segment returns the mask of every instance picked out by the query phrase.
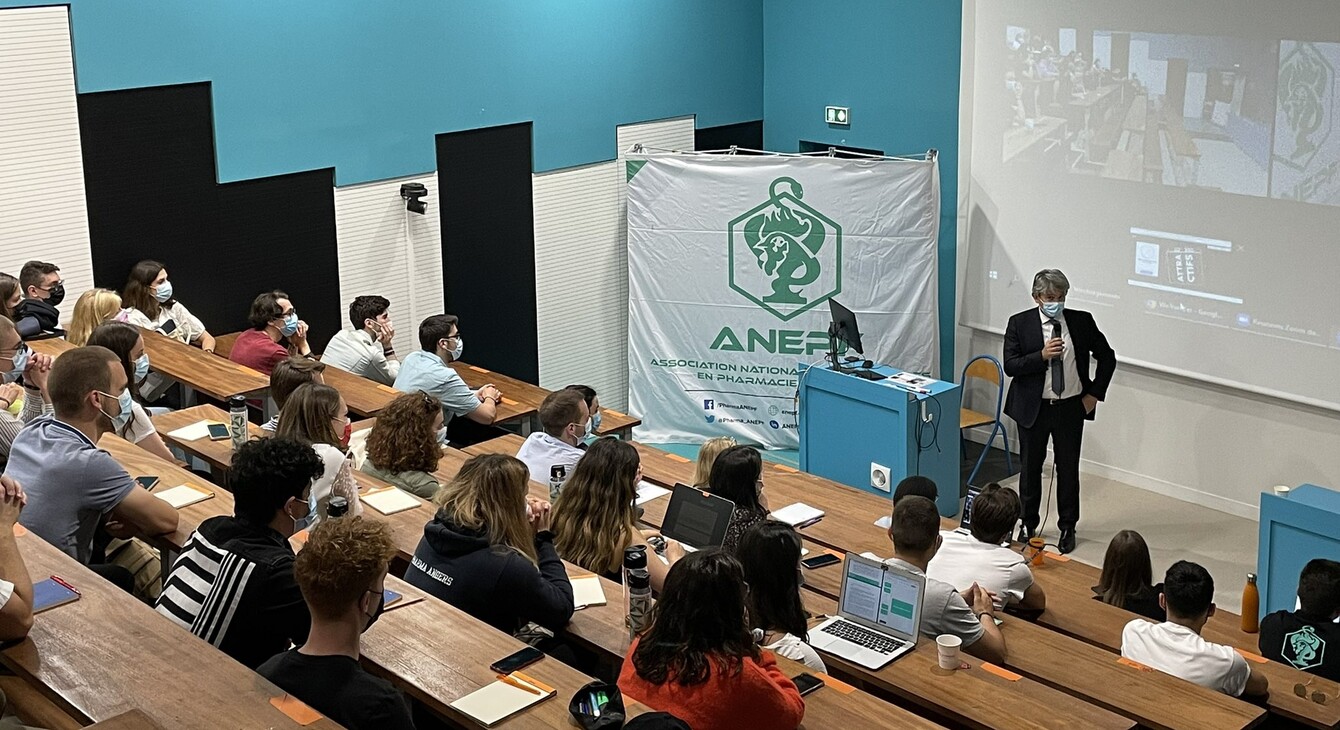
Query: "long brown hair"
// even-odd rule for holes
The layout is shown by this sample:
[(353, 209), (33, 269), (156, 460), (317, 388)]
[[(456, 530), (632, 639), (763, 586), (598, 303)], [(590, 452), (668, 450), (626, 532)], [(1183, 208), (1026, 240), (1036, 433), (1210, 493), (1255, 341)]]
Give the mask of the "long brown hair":
[(529, 487), (529, 472), (524, 463), (514, 457), (500, 454), (488, 454), (474, 457), (465, 462), (457, 476), (439, 490), (433, 500), (438, 507), (436, 518), (466, 529), (483, 532), (492, 546), (500, 550), (514, 550), (538, 565), (534, 534), (526, 517), (526, 498)]
[(1097, 589), (1103, 602), (1124, 608), (1127, 597), (1150, 589), (1152, 585), (1152, 568), (1149, 550), (1145, 541), (1137, 531), (1123, 529), (1112, 538), (1106, 552)]
[(0, 312), (6, 317), (12, 320), (14, 319), (14, 310), (8, 307), (8, 300), (21, 290), (19, 280), (13, 276), (6, 273), (0, 273)]
[(618, 570), (622, 563), (624, 550), (638, 535), (634, 502), (636, 495), (636, 475), (640, 461), (636, 449), (626, 442), (612, 437), (596, 439), (578, 462), (553, 509), (552, 528), (556, 549), (563, 558), (593, 572), (606, 573)]
[(432, 472), (436, 470), (442, 453), (433, 424), (437, 415), (441, 413), (441, 405), (438, 399), (422, 391), (400, 395), (378, 413), (377, 420), (367, 440), (367, 459), (377, 467), (388, 472), (397, 473), (413, 471)]
[(149, 260), (142, 260), (132, 268), (122, 294), (125, 306), (137, 309), (151, 320), (156, 319), (161, 311), (162, 306), (156, 298), (153, 283), (164, 267), (160, 262)]
[(332, 423), (338, 413), (341, 396), (335, 388), (323, 384), (307, 383), (297, 388), (290, 396), (280, 413), (280, 418), (276, 431), (276, 436), (293, 439), (308, 445), (322, 443), (341, 448), (343, 434), (337, 433)]

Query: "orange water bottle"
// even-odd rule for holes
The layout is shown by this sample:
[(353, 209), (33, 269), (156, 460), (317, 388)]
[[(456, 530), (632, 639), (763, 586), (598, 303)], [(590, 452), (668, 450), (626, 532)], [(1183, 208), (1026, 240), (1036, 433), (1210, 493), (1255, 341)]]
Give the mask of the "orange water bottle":
[(1259, 593), (1257, 585), (1257, 576), (1253, 573), (1248, 573), (1242, 599), (1241, 628), (1244, 633), (1257, 633), (1259, 629)]

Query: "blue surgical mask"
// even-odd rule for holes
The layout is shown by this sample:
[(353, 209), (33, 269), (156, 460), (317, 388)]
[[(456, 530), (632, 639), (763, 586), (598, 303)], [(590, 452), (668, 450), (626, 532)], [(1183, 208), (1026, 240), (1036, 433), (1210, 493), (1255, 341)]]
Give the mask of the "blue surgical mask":
[(591, 433), (598, 433), (601, 426), (601, 413), (597, 410), (591, 417), (588, 435)]
[(1060, 315), (1064, 309), (1064, 301), (1056, 301), (1054, 302), (1043, 302), (1041, 305), (1042, 312), (1049, 317), (1054, 318)]
[(163, 283), (158, 285), (155, 288), (155, 297), (158, 302), (164, 303), (171, 299), (173, 294), (173, 288), (170, 281), (164, 281)]
[(148, 376), (150, 369), (150, 363), (148, 354), (144, 353), (134, 362), (134, 380), (137, 384), (141, 382)]
[(16, 352), (12, 360), (12, 368), (4, 377), (4, 382), (15, 382), (21, 377), (26, 369), (31, 353), (31, 349), (24, 343), (20, 343), (17, 347)]
[(294, 523), (294, 533), (298, 532), (308, 528), (314, 521), (314, 517), (316, 514), (316, 507), (314, 503), (314, 499), (309, 498), (307, 513), (301, 517), (294, 517), (289, 514)]
[(453, 361), (459, 361), (463, 353), (464, 343), (463, 338), (457, 337), (456, 340), (456, 346), (450, 353)]
[(280, 329), (281, 334), (285, 336), (291, 336), (297, 333), (299, 321), (296, 313), (291, 313), (284, 317), (282, 326)]
[(437, 439), (440, 445), (447, 445), (449, 442), (448, 434), (446, 426), (441, 427), (443, 428), (438, 429), (437, 434)]
[[(117, 398), (120, 409), (120, 411), (116, 416), (112, 416), (103, 411), (103, 415), (107, 416), (112, 422), (114, 430), (119, 431), (125, 427), (132, 415), (132, 398), (129, 388), (125, 388)], [(103, 393), (102, 395), (111, 395)]]

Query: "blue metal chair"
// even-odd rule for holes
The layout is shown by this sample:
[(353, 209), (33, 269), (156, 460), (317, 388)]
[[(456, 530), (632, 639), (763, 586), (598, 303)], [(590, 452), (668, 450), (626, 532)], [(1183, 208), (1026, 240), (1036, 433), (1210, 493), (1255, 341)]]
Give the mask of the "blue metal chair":
[[(963, 369), (960, 382), (966, 398), (969, 377), (984, 380), (995, 385), (997, 393), (994, 416), (964, 407), (960, 411), (960, 430), (992, 424), (993, 429), (984, 448), (966, 482), (972, 485), (980, 468), (991, 448), (998, 433), (1003, 437), (1008, 471), (1013, 474), (1012, 456), (1008, 438), (1008, 434), (1001, 421), (1004, 392), (1004, 375), (1002, 366), (996, 358), (988, 355), (980, 355), (967, 362)], [(966, 454), (961, 434), (961, 453)]]

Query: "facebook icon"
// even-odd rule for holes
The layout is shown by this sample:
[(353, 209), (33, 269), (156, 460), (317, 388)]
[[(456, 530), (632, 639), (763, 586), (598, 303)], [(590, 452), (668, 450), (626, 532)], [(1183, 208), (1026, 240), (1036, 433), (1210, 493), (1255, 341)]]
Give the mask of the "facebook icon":
[(714, 399), (704, 399), (703, 406), (704, 410), (714, 410)]

